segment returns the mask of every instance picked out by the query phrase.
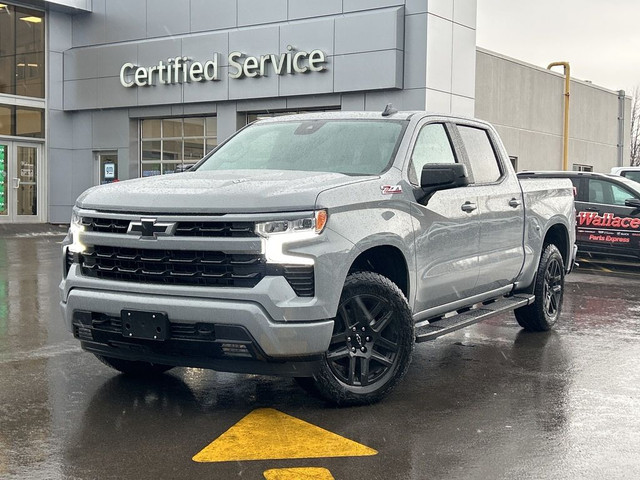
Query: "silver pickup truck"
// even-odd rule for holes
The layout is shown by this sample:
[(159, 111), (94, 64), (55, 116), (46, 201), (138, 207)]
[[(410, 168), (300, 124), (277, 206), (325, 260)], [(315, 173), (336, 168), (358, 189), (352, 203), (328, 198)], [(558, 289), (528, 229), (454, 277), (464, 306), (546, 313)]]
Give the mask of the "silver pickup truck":
[(302, 386), (339, 405), (372, 403), (387, 395), (407, 371), (415, 343), (429, 340), (511, 309), (524, 330), (549, 330), (560, 316), (565, 278), (574, 262), (575, 219), (573, 189), (570, 180), (546, 179), (518, 180), (496, 131), (488, 123), (466, 118), (386, 109), (384, 113), (318, 113), (261, 120), (239, 131), (186, 173), (120, 182), (89, 189), (78, 198), (63, 249), (64, 275), (60, 285), (62, 313), (67, 326), (84, 348), (106, 364), (124, 373), (150, 375), (178, 366), (210, 368), (220, 371), (282, 375), (295, 377)]

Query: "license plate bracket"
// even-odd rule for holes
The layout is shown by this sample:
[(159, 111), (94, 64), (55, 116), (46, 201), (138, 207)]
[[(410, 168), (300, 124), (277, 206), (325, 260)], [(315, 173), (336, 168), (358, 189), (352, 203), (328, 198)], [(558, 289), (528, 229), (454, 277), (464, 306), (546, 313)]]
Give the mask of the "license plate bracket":
[(169, 321), (167, 315), (161, 312), (152, 312), (132, 310), (121, 310), (122, 330), (122, 335), (127, 338), (131, 338), (151, 340), (162, 341), (166, 340), (169, 336)]

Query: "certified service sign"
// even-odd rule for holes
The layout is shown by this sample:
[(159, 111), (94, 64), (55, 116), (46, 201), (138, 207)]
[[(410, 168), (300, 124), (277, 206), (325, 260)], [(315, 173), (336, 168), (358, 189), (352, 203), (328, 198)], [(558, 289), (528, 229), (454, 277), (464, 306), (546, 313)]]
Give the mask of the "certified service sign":
[[(125, 87), (142, 87), (160, 84), (172, 84), (193, 82), (214, 81), (219, 80), (219, 53), (214, 53), (211, 59), (204, 62), (194, 61), (189, 57), (185, 56), (170, 58), (165, 62), (161, 60), (155, 65), (145, 67), (127, 63), (123, 64), (120, 70), (120, 83)], [(327, 60), (326, 55), (323, 51), (316, 49), (309, 52), (296, 50), (292, 46), (288, 46), (286, 52), (279, 54), (267, 54), (259, 56), (248, 56), (241, 52), (235, 51), (228, 55), (229, 79), (239, 79), (245, 77), (251, 78), (267, 76), (271, 73), (277, 75), (313, 72), (320, 72), (326, 69)]]

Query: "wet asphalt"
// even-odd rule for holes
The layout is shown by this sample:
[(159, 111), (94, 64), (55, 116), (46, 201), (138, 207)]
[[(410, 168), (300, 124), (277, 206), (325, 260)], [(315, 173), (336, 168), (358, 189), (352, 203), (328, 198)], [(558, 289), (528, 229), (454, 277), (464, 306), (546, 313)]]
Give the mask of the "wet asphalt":
[[(371, 406), (341, 409), (332, 407), (304, 392), (289, 379), (177, 368), (155, 380), (134, 380), (115, 373), (82, 350), (63, 326), (58, 306), (58, 286), (61, 272), (60, 237), (44, 231), (35, 235), (24, 231), (0, 237), (0, 479), (263, 479), (266, 470), (293, 467), (325, 467), (335, 479), (640, 479), (640, 294), (640, 276), (632, 268), (619, 274), (581, 269), (568, 276), (563, 315), (555, 331), (539, 334), (523, 333), (510, 313), (430, 342), (418, 345), (407, 377), (384, 402)], [(375, 456), (196, 463), (191, 457), (249, 413), (263, 406), (277, 410), (378, 450)], [(291, 440), (274, 437), (274, 443)]]

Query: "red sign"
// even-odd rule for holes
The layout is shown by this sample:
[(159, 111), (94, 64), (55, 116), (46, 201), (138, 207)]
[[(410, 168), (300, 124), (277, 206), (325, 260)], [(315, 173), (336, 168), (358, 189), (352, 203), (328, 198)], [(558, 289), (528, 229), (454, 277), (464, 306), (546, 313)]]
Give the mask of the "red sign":
[(617, 216), (613, 213), (605, 213), (600, 216), (597, 212), (581, 211), (577, 213), (577, 239), (578, 243), (597, 243), (606, 246), (615, 246), (636, 248), (640, 248), (640, 217), (621, 217)]
[(618, 217), (611, 213), (604, 213), (602, 217), (596, 212), (582, 212), (578, 212), (578, 226), (584, 226), (612, 228), (637, 229), (640, 227), (640, 218), (632, 217)]

